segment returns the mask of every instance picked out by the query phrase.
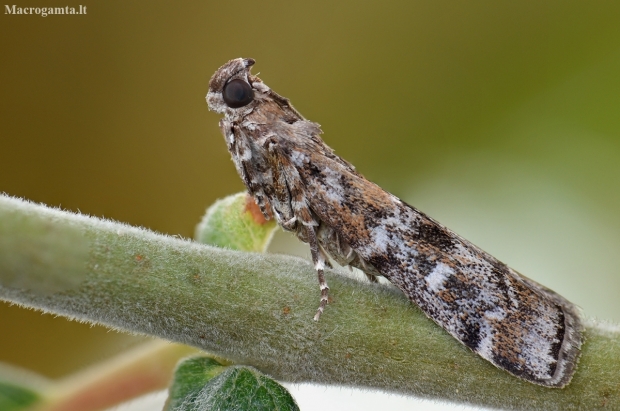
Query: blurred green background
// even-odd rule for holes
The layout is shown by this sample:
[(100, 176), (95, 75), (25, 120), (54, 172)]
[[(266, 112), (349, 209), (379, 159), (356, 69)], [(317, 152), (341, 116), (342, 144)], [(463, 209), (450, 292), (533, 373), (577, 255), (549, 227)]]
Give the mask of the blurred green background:
[[(166, 233), (190, 237), (205, 208), (217, 198), (243, 190), (217, 126), (218, 115), (208, 112), (205, 98), (209, 78), (218, 67), (233, 57), (252, 57), (258, 60), (254, 70), (275, 91), (291, 99), (304, 116), (323, 125), (324, 140), (370, 179), (424, 211), (521, 272), (555, 290), (580, 305), (588, 316), (620, 322), (620, 75), (620, 3), (549, 1), (392, 2), (328, 1), (298, 2), (203, 1), (199, 2), (126, 2), (112, 0), (86, 3), (86, 16), (1, 15), (2, 63), (0, 67), (0, 191), (66, 209), (106, 217)], [(56, 378), (137, 343), (132, 337), (0, 304), (0, 360), (30, 368)], [(305, 248), (287, 249), (288, 237), (277, 237), (272, 251), (308, 254)], [(51, 2), (15, 2), (17, 6), (65, 6)]]

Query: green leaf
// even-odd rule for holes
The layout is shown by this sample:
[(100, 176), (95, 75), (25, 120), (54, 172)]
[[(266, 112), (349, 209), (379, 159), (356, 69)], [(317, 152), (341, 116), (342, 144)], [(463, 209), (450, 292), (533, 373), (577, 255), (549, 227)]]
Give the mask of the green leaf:
[(0, 362), (0, 411), (5, 411), (30, 410), (34, 404), (42, 401), (44, 393), (48, 391), (50, 386), (50, 381), (31, 371), (15, 366), (6, 363)]
[(277, 226), (274, 219), (266, 220), (251, 196), (246, 193), (239, 193), (216, 201), (207, 211), (201, 222), (196, 228), (195, 239), (199, 242), (224, 248), (243, 251), (249, 251), (264, 252), (270, 241)]
[(170, 390), (170, 396), (163, 411), (171, 411), (246, 410), (300, 410), (287, 390), (275, 381), (257, 371), (253, 368), (240, 366), (226, 367), (212, 358), (202, 357), (186, 359), (177, 368)]
[(10, 411), (25, 410), (36, 402), (40, 400), (40, 396), (30, 389), (0, 381), (0, 411)]

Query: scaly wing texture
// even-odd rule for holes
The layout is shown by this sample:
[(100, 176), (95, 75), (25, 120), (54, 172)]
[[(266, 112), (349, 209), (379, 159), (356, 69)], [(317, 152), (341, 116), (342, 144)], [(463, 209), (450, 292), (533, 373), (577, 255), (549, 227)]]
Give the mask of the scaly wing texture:
[(468, 347), (497, 366), (534, 383), (562, 387), (570, 381), (581, 341), (581, 324), (575, 307), (563, 298), (527, 279), (522, 278), (513, 270), (417, 210), (362, 177), (324, 145), (318, 136), (300, 139), (299, 135), (290, 139), (278, 138), (281, 156), (277, 164), (291, 164), (296, 171), (288, 173), (287, 179), (299, 179), (307, 194), (304, 198), (305, 203), (321, 221), (332, 228), (368, 263), (399, 288), (431, 318)]
[[(570, 382), (580, 348), (582, 327), (575, 307), (563, 298), (517, 273), (502, 263), (433, 220), (359, 175), (351, 165), (336, 155), (321, 140), (319, 126), (304, 119), (290, 104), (249, 73), (253, 60), (235, 59), (221, 67), (211, 79), (207, 99), (211, 109), (226, 114), (221, 127), (236, 166), (247, 187), (267, 217), (270, 210), (283, 228), (293, 230), (303, 242), (308, 226), (317, 227), (320, 245), (339, 260), (374, 270), (371, 274), (379, 273), (397, 286), (431, 318), (468, 347), (497, 366), (533, 383), (560, 388)], [(254, 91), (254, 101), (237, 109), (227, 106), (222, 96), (223, 87), (233, 77), (250, 83)]]

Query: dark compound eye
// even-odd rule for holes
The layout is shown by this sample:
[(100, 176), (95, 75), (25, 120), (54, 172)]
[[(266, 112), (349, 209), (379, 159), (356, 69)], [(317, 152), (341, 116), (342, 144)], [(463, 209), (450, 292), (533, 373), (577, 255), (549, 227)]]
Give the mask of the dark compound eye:
[(230, 108), (237, 108), (245, 106), (254, 100), (254, 94), (251, 86), (246, 82), (240, 79), (234, 79), (224, 86), (222, 95), (225, 102)]

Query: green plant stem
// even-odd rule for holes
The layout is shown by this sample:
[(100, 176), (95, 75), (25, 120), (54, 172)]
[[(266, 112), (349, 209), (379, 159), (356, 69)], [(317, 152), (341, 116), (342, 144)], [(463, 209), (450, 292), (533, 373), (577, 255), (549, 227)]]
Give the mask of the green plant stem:
[(280, 380), (366, 387), (429, 398), (510, 409), (570, 410), (575, 409), (620, 409), (620, 333), (589, 325), (579, 367), (571, 384), (566, 389), (549, 389), (524, 382), (494, 367), (465, 348), (427, 318), (399, 292), (389, 287), (362, 283), (334, 273), (327, 274), (332, 299), (320, 322), (311, 321), (320, 297), (312, 266), (306, 261), (286, 256), (240, 252), (210, 247), (113, 222), (52, 209), (5, 196), (0, 196), (0, 298), (28, 307), (135, 333), (147, 334), (195, 346), (242, 364), (251, 365)]

